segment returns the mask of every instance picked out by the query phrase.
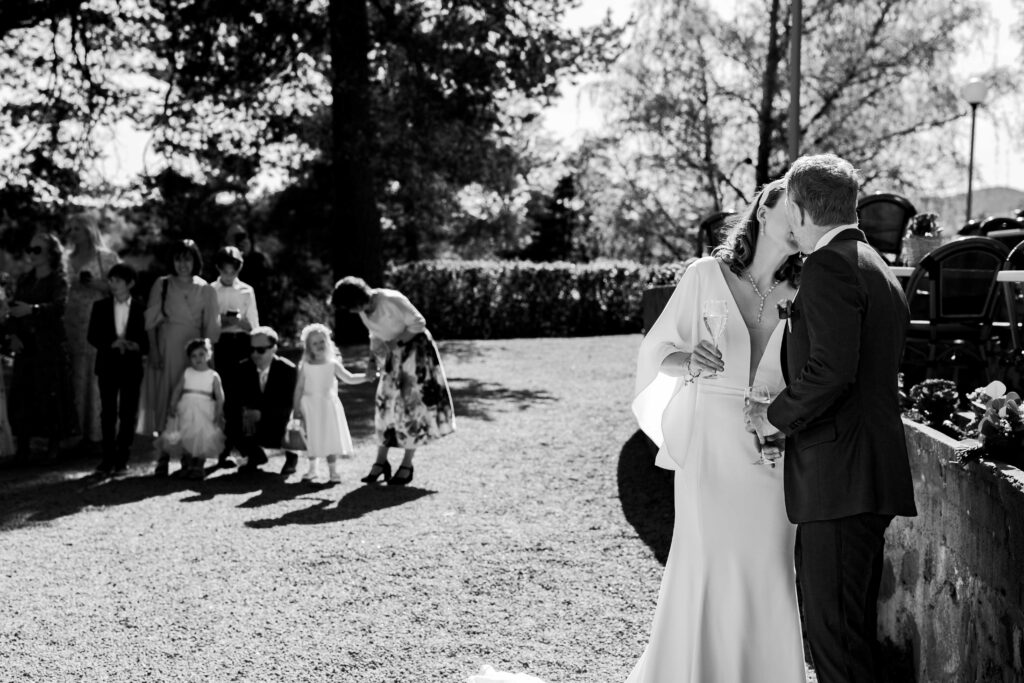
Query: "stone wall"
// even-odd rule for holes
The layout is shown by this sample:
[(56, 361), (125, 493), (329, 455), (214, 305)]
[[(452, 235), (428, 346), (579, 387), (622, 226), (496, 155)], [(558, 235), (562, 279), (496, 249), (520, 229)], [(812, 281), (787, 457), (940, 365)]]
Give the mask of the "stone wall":
[(1010, 683), (1024, 680), (1024, 471), (984, 460), (963, 465), (953, 462), (957, 442), (927, 427), (905, 421), (919, 517), (895, 519), (887, 532), (886, 557), (879, 602), (879, 632), (881, 641), (911, 654), (918, 683)]

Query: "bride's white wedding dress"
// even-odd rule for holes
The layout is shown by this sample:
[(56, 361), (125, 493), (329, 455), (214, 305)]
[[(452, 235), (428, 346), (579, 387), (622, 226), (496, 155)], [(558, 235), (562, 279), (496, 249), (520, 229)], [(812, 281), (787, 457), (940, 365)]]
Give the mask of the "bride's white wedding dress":
[[(805, 681), (803, 647), (795, 584), (794, 552), (795, 528), (786, 518), (781, 467), (755, 465), (759, 455), (752, 435), (745, 431), (743, 411), (750, 370), (751, 338), (716, 259), (707, 257), (689, 266), (659, 319), (645, 337), (640, 347), (634, 412), (642, 429), (660, 446), (656, 464), (675, 471), (675, 518), (672, 543), (665, 569), (648, 645), (628, 678), (628, 683), (801, 683)], [(709, 339), (701, 318), (702, 301), (721, 298), (729, 303), (729, 318), (719, 344), (726, 368), (717, 379), (700, 378), (691, 385), (658, 372), (663, 358), (677, 350), (689, 351), (702, 339)], [(784, 387), (779, 354), (785, 325), (780, 321), (768, 340), (752, 383), (770, 386), (773, 395)]]

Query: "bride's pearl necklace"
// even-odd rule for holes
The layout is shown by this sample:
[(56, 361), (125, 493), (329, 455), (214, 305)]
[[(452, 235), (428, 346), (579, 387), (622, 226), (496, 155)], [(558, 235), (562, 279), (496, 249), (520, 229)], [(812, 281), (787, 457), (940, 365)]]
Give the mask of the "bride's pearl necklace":
[(773, 291), (781, 281), (779, 280), (773, 280), (772, 284), (767, 291), (762, 294), (754, 278), (751, 273), (747, 272), (747, 277), (755, 294), (759, 299), (759, 309), (757, 318), (757, 322), (760, 324), (763, 318), (763, 313), (766, 303), (767, 298)]

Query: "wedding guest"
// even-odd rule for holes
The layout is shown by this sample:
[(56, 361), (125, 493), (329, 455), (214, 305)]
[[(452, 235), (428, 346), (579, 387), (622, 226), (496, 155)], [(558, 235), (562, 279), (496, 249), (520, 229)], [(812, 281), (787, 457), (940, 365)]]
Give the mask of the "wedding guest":
[[(8, 456), (15, 453), (14, 439), (8, 416), (8, 405), (6, 384), (2, 366), (0, 366), (0, 456)], [(5, 250), (0, 250), (0, 327), (8, 320), (10, 301), (9, 289), (10, 281), (10, 274), (5, 268), (9, 268), (8, 255)], [(0, 334), (0, 341), (6, 335)]]
[(119, 263), (112, 266), (107, 274), (110, 295), (93, 304), (87, 336), (89, 343), (96, 349), (95, 372), (100, 390), (103, 457), (95, 474), (103, 476), (120, 476), (126, 472), (134, 435), (145, 358), (149, 349), (149, 340), (145, 329), (144, 306), (140, 300), (131, 296), (130, 290), (136, 279), (136, 271), (129, 264)]
[[(369, 473), (362, 481), (372, 484), (382, 477), (389, 485), (404, 486), (413, 480), (413, 459), (418, 448), (454, 431), (455, 427), (451, 395), (436, 345), (426, 326), (426, 320), (405, 295), (395, 290), (371, 287), (361, 278), (350, 276), (337, 281), (332, 296), (332, 304), (337, 309), (358, 314), (369, 331), (371, 352), (381, 373), (376, 392), (374, 424), (378, 446), (377, 458)], [(404, 457), (393, 477), (387, 457), (390, 448), (404, 448)]]
[(69, 352), (63, 319), (68, 293), (68, 282), (62, 246), (58, 238), (49, 232), (34, 235), (27, 250), (30, 269), (19, 278), (9, 312), (9, 329), (12, 334), (12, 349), (16, 355), (11, 390), (10, 419), (17, 442), (17, 457), (22, 461), (31, 459), (31, 437), (36, 436), (48, 437), (47, 459), (53, 461), (58, 457), (61, 439), (75, 435), (77, 428), (71, 381)]
[(98, 383), (94, 371), (97, 350), (86, 340), (92, 306), (110, 291), (106, 277), (111, 267), (121, 259), (106, 246), (99, 226), (100, 218), (97, 211), (91, 210), (72, 215), (69, 219), (69, 238), (71, 247), (68, 259), (69, 294), (64, 316), (64, 324), (69, 346), (74, 397), (79, 429), (85, 446), (101, 440), (101, 403)]
[(271, 298), (268, 284), (271, 268), (268, 256), (257, 248), (249, 231), (243, 225), (235, 224), (228, 229), (226, 237), (228, 246), (233, 246), (239, 249), (245, 264), (246, 276), (246, 282), (253, 288), (257, 301), (263, 301), (263, 308), (267, 309), (267, 299)]
[(171, 253), (173, 268), (172, 274), (161, 276), (154, 283), (150, 291), (145, 315), (150, 351), (144, 381), (140, 427), (141, 433), (152, 434), (164, 429), (171, 407), (169, 403), (173, 389), (189, 364), (186, 345), (195, 338), (207, 338), (216, 343), (220, 334), (219, 311), (216, 290), (198, 275), (202, 266), (201, 254), (195, 242), (189, 238), (174, 244)]
[[(265, 325), (252, 330), (249, 336), (250, 358), (240, 363), (236, 376), (235, 394), (227, 396), (228, 426), (239, 451), (248, 461), (239, 471), (247, 474), (256, 471), (269, 460), (265, 450), (281, 448), (291, 413), (297, 374), (295, 363), (277, 355), (279, 337), (275, 330)], [(287, 475), (296, 472), (297, 454), (286, 450), (285, 462), (280, 474)]]
[[(182, 469), (181, 475), (194, 480), (201, 480), (206, 478), (205, 462), (209, 458), (216, 457), (222, 452), (225, 438), (223, 431), (225, 398), (219, 374), (209, 364), (214, 348), (208, 339), (200, 338), (189, 341), (185, 348), (189, 363), (173, 390), (170, 404), (175, 406), (174, 417), (169, 420), (162, 435), (163, 444), (169, 444), (171, 431), (175, 434), (175, 448), (181, 452)], [(168, 475), (169, 455), (165, 452), (158, 461), (155, 474), (161, 477)]]
[[(214, 349), (215, 364), (221, 377), (225, 393), (229, 396), (234, 390), (234, 376), (239, 364), (249, 356), (249, 332), (259, 326), (259, 317), (253, 288), (238, 278), (244, 262), (241, 252), (237, 247), (229, 246), (219, 249), (214, 258), (214, 264), (218, 272), (218, 278), (212, 285), (217, 295), (221, 329), (221, 335)], [(233, 444), (230, 433), (218, 462), (221, 467), (231, 467), (235, 464), (230, 458)]]
[(336, 465), (339, 458), (351, 456), (354, 449), (344, 410), (339, 397), (339, 381), (349, 384), (371, 382), (376, 378), (365, 373), (352, 373), (344, 367), (341, 355), (334, 343), (329, 328), (321, 323), (312, 323), (303, 329), (301, 335), (304, 353), (299, 367), (292, 412), (304, 424), (308, 466), (302, 480), (309, 483), (317, 477), (318, 461), (326, 460), (330, 483), (339, 483), (341, 478)]

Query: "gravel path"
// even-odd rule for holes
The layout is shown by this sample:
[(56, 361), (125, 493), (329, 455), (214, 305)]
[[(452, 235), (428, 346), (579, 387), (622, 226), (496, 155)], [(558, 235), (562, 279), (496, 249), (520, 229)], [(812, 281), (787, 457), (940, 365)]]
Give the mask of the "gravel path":
[[(499, 669), (528, 672), (551, 683), (623, 681), (645, 642), (662, 568), (655, 555), (666, 550), (672, 503), (662, 498), (645, 516), (650, 499), (620, 496), (620, 468), (630, 486), (651, 475), (666, 494), (669, 480), (652, 469), (639, 476), (619, 460), (644, 456), (628, 408), (638, 336), (599, 338), (452, 342), (441, 345), (456, 402), (458, 432), (418, 453), (414, 483), (404, 490), (358, 484), (373, 458), (370, 388), (348, 388), (343, 395), (358, 454), (342, 464), (343, 485), (317, 489), (269, 473), (248, 477), (221, 470), (202, 483), (153, 479), (145, 445), (129, 479), (98, 483), (85, 478), (94, 463), (72, 461), (56, 470), (4, 467), (0, 487), (0, 681), (248, 681), (459, 682), (488, 662)], [(646, 520), (640, 534), (626, 516)]]
[[(3, 467), (0, 478), (0, 681), (334, 681), (360, 683), (459, 683), (488, 663), (500, 670), (527, 672), (550, 683), (611, 683), (624, 680), (646, 641), (671, 532), (671, 473), (656, 469), (628, 411), (638, 336), (443, 343), (442, 350), (455, 397), (458, 432), (418, 453), (414, 484), (404, 489), (359, 484), (372, 461), (372, 387), (349, 387), (343, 395), (358, 454), (342, 463), (343, 485), (316, 488), (269, 473), (249, 476), (219, 470), (202, 483), (155, 479), (144, 443), (128, 479), (96, 483), (87, 476), (94, 462), (70, 462), (53, 469)], [(274, 457), (269, 468), (278, 471), (283, 458)]]

